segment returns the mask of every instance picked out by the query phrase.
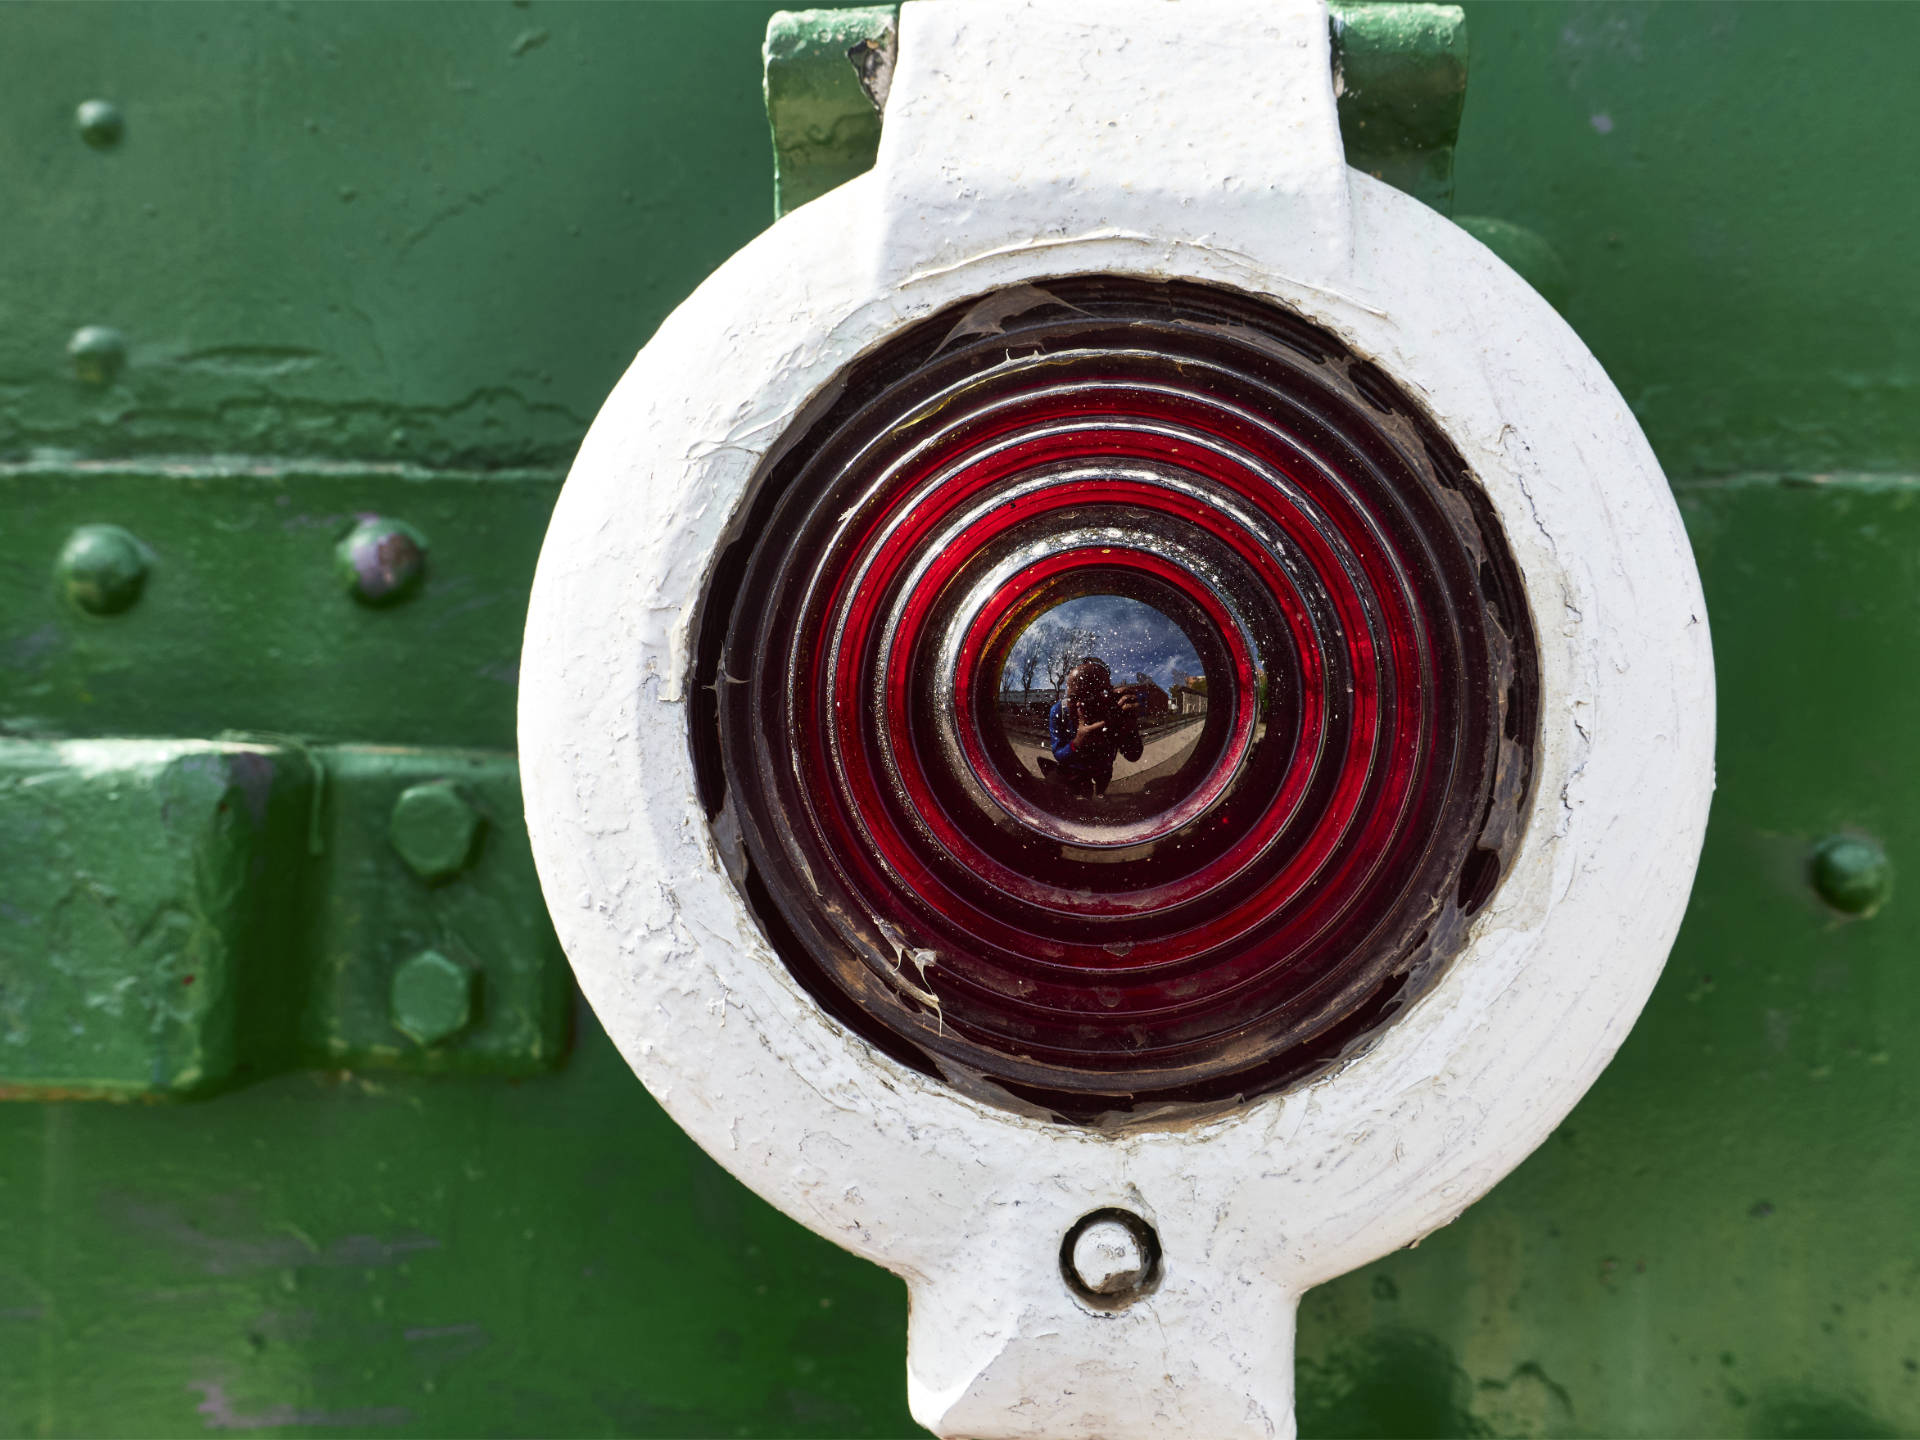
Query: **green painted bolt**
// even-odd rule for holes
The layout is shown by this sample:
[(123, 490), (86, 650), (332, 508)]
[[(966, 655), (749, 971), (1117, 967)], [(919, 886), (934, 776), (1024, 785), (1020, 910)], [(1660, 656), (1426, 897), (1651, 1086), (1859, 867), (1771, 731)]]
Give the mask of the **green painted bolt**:
[(118, 374), (126, 359), (126, 345), (124, 337), (115, 329), (105, 326), (90, 325), (77, 330), (70, 338), (66, 349), (78, 379), (87, 385), (102, 387), (111, 383)]
[(113, 615), (129, 609), (140, 597), (148, 573), (147, 551), (131, 533), (116, 525), (96, 524), (76, 528), (63, 546), (56, 564), (56, 579), (67, 598), (82, 610), (94, 615)]
[(425, 574), (427, 543), (422, 533), (406, 523), (376, 516), (363, 516), (335, 548), (336, 567), (349, 592), (365, 604), (380, 606), (394, 604), (411, 596), (419, 587)]
[(1852, 915), (1871, 915), (1886, 900), (1891, 888), (1891, 865), (1882, 847), (1874, 841), (1851, 836), (1836, 836), (1820, 841), (1812, 856), (1811, 875), (1816, 891), (1834, 908)]
[(78, 106), (75, 115), (76, 126), (82, 139), (95, 149), (109, 149), (117, 145), (124, 133), (124, 119), (119, 109), (112, 102), (101, 99), (89, 99)]
[(473, 857), (484, 820), (455, 783), (440, 779), (411, 786), (398, 797), (390, 818), (390, 837), (395, 849), (420, 878), (431, 884), (450, 879), (466, 867)]
[(470, 970), (437, 951), (428, 949), (411, 956), (395, 970), (390, 987), (390, 1016), (394, 1027), (425, 1048), (438, 1045), (466, 1028), (472, 1017), (474, 983)]

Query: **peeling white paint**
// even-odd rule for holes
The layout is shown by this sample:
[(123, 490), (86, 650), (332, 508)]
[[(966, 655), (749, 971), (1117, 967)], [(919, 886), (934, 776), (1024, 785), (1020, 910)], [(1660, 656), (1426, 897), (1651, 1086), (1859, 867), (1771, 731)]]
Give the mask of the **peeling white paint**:
[[(1711, 789), (1713, 690), (1705, 611), (1685, 534), (1659, 467), (1620, 396), (1558, 314), (1477, 242), (1422, 205), (1340, 163), (1322, 8), (1309, 3), (925, 1), (907, 4), (879, 169), (794, 212), (725, 265), (664, 324), (607, 401), (560, 497), (532, 593), (521, 688), (521, 750), (529, 829), (557, 928), (590, 1002), (632, 1066), (678, 1122), (743, 1182), (826, 1237), (905, 1276), (911, 1288), (909, 1383), (914, 1415), (939, 1434), (981, 1437), (1291, 1436), (1294, 1308), (1302, 1291), (1443, 1226), (1540, 1143), (1609, 1061), (1658, 977), (1689, 891)], [(706, 575), (762, 456), (848, 360), (943, 306), (1002, 288), (1093, 270), (1218, 283), (1273, 297), (1339, 335), (1425, 402), (1491, 496), (1526, 584), (1541, 651), (1543, 719), (1529, 827), (1504, 881), (1445, 976), (1365, 1053), (1331, 1076), (1195, 1126), (1096, 1134), (987, 1108), (884, 1058), (825, 1018), (768, 947), (730, 879), (695, 795), (686, 713), (692, 616)], [(1127, 1309), (1103, 1313), (1077, 1301), (1059, 1274), (1060, 1238), (1081, 1215), (1109, 1205), (1146, 1215), (1164, 1247), (1159, 1287)]]

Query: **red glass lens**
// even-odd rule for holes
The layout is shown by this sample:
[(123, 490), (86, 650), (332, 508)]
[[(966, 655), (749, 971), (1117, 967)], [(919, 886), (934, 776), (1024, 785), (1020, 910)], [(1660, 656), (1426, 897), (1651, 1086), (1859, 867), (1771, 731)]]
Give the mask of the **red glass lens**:
[(1531, 768), (1537, 664), (1517, 576), (1487, 503), (1452, 449), (1398, 388), (1332, 338), (1266, 302), (1205, 287), (1081, 276), (964, 306), (912, 328), (851, 369), (760, 475), (743, 537), (717, 568), (702, 621), (695, 748), (719, 834), (739, 833), (749, 895), (784, 960), (827, 1009), (889, 1052), (974, 1093), (1083, 1120), (1169, 1104), (1219, 1102), (1285, 1084), (1332, 1061), (1382, 1025), (1449, 957), (1512, 847)]

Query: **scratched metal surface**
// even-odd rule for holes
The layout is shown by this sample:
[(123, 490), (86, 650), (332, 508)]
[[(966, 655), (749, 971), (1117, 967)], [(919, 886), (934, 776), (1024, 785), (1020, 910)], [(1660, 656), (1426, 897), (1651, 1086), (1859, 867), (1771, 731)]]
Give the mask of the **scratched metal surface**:
[[(1920, 1431), (1920, 1248), (1908, 1218), (1920, 1151), (1904, 1118), (1916, 1081), (1915, 910), (1900, 884), (1920, 776), (1906, 756), (1920, 619), (1914, 612), (1920, 275), (1911, 267), (1915, 7), (1469, 5), (1473, 75), (1456, 164), (1456, 214), (1517, 221), (1546, 238), (1566, 271), (1565, 312), (1621, 385), (1679, 489), (1712, 607), (1721, 678), (1721, 786), (1695, 903), (1665, 979), (1617, 1063), (1559, 1134), (1477, 1208), (1421, 1246), (1308, 1296), (1300, 1329), (1301, 1423), (1307, 1435), (1874, 1435)], [(17, 6), (0, 17), (0, 214), (0, 458), (16, 463), (234, 452), (489, 472), (531, 466), (548, 493), (599, 400), (662, 314), (769, 217), (769, 157), (758, 83), (766, 6), (564, 6)], [(904, 1291), (777, 1216), (719, 1172), (657, 1112), (584, 1012), (560, 1071), (527, 1081), (296, 1073), (188, 1105), (0, 1105), (0, 1432), (17, 1433), (904, 1435)], [(1842, 919), (1809, 892), (1804, 861), (1821, 836), (1858, 830), (1886, 844), (1895, 893), (1872, 918)], [(284, 703), (364, 740), (364, 700), (335, 703), (288, 666)], [(74, 107), (97, 95), (120, 106), (120, 140), (97, 150), (75, 132)], [(37, 713), (13, 651), (0, 660), (0, 725)], [(0, 567), (31, 579), (52, 557), (0, 525)], [(119, 330), (123, 348), (68, 357), (69, 337), (89, 324)], [(139, 506), (193, 502), (125, 494), (93, 520), (137, 526)], [(474, 743), (504, 745), (489, 709), (448, 720)], [(431, 726), (434, 696), (408, 693), (398, 727)]]

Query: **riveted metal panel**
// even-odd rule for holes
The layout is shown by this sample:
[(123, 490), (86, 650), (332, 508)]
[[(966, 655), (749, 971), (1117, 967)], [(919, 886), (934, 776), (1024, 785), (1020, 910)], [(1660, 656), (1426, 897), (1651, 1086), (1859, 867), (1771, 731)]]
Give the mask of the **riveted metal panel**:
[[(1913, 7), (1467, 4), (1473, 72), (1455, 160), (1455, 211), (1525, 227), (1560, 263), (1563, 311), (1617, 380), (1681, 491), (1714, 615), (1721, 679), (1721, 786), (1695, 904), (1666, 977), (1618, 1062), (1555, 1139), (1454, 1227), (1307, 1298), (1301, 1317), (1300, 1421), (1307, 1435), (1875, 1435), (1920, 1429), (1905, 1033), (1912, 1029), (1910, 896), (1912, 557), (1920, 282), (1912, 265)], [(9, 218), (0, 304), (0, 448), (12, 486), (0, 530), (0, 726), (11, 733), (168, 736), (248, 725), (341, 741), (505, 748), (512, 659), (520, 621), (503, 579), (450, 597), (443, 586), (534, 554), (542, 504), (596, 405), (665, 311), (766, 221), (770, 175), (759, 54), (770, 6), (568, 6), (14, 6), (0, 53), (0, 207)], [(0, 1127), (0, 1428), (12, 1433), (905, 1434), (901, 1287), (800, 1231), (731, 1183), (663, 1118), (583, 1012), (573, 1053), (557, 1072), (523, 1080), (304, 1069), (187, 1105), (5, 1104)], [(183, 596), (195, 504), (224, 526), (223, 486), (326, 520), (305, 533), (267, 528), (269, 589)], [(400, 608), (361, 612), (333, 581), (331, 547), (361, 510), (398, 513), (430, 541), (426, 587)], [(155, 549), (148, 590), (121, 615), (74, 617), (52, 607), (53, 565), (77, 524), (119, 524)], [(1886, 847), (1894, 888), (1876, 914), (1847, 918), (1808, 887), (1811, 846), (1856, 831)], [(149, 644), (226, 697), (218, 708), (178, 688), (115, 692), (139, 649), (88, 648), (91, 669), (33, 641), (48, 624), (69, 648)], [(269, 476), (227, 481), (197, 460), (164, 503), (155, 455), (269, 456)], [(345, 683), (356, 655), (407, 699), (383, 717)], [(119, 127), (75, 114), (90, 99), (111, 101)]]

